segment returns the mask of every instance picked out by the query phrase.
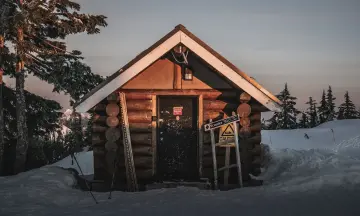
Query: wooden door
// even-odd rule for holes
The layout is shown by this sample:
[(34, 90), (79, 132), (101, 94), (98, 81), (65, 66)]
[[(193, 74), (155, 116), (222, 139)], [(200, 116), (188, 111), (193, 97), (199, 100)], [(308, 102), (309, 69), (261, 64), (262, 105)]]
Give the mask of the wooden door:
[(196, 180), (198, 177), (198, 151), (197, 118), (197, 98), (193, 97), (179, 97), (159, 96), (158, 101), (158, 134), (157, 157), (157, 176), (160, 180), (175, 181), (187, 181)]

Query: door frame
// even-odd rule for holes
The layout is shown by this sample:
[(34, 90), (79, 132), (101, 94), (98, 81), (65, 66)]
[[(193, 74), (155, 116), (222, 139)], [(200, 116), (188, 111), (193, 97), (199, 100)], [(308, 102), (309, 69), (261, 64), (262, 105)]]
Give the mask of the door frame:
[(159, 176), (159, 173), (157, 168), (158, 160), (158, 150), (157, 145), (159, 142), (159, 128), (160, 106), (160, 99), (163, 98), (187, 98), (191, 99), (196, 100), (196, 107), (197, 111), (192, 113), (196, 113), (196, 122), (195, 126), (197, 130), (196, 136), (197, 134), (197, 147), (196, 145), (197, 153), (197, 164), (196, 164), (198, 172), (198, 178), (199, 180), (202, 176), (202, 163), (203, 141), (202, 127), (203, 121), (203, 112), (202, 107), (203, 101), (202, 95), (164, 95), (158, 94), (160, 95), (156, 95), (156, 135), (155, 133), (156, 138), (156, 142), (153, 154), (154, 154), (154, 165), (153, 163), (154, 176), (157, 180)]

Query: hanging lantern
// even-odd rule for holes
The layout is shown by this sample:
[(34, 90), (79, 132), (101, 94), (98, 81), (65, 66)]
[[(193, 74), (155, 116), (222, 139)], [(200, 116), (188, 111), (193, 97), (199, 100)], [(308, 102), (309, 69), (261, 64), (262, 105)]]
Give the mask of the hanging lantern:
[(0, 48), (3, 48), (4, 46), (5, 41), (4, 36), (0, 35)]
[(186, 53), (184, 52), (188, 49), (186, 47), (181, 44), (178, 45), (173, 48), (173, 49), (176, 55), (180, 56), (184, 53)]
[(193, 71), (186, 67), (185, 66), (184, 73), (184, 80), (190, 81), (193, 80)]

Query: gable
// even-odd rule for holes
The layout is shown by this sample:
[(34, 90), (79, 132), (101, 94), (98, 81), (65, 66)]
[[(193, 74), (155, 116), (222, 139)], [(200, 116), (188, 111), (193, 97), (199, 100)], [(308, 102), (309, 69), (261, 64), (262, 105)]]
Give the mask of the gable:
[(280, 107), (280, 101), (256, 82), (244, 73), (242, 72), (220, 55), (213, 50), (203, 42), (197, 38), (184, 27), (180, 25), (148, 49), (143, 52), (137, 57), (89, 93), (82, 98), (80, 102), (75, 105), (75, 109), (79, 112), (86, 112), (114, 91), (123, 86), (150, 66), (178, 44), (182, 44), (187, 47), (218, 72), (232, 82), (237, 87), (244, 90), (260, 103), (272, 111), (279, 111)]
[(169, 89), (199, 89), (197, 90), (206, 89), (231, 89), (235, 88), (223, 79), (225, 78), (219, 76), (217, 72), (213, 71), (202, 62), (201, 62), (189, 51), (188, 60), (190, 65), (194, 73), (193, 80), (186, 80), (182, 79), (181, 74), (181, 66), (175, 62), (174, 62), (169, 59), (173, 59), (170, 54), (167, 57), (156, 61), (150, 66), (129, 81), (120, 88), (123, 89)]

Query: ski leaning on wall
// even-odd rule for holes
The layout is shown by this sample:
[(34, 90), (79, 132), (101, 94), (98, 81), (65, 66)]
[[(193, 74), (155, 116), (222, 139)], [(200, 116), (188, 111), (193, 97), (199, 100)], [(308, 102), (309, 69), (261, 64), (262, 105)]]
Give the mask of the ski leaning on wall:
[(135, 169), (134, 161), (131, 142), (129, 125), (128, 118), (126, 101), (125, 94), (125, 93), (120, 92), (122, 93), (119, 93), (120, 100), (121, 120), (121, 124), (123, 135), (124, 154), (125, 158), (126, 175), (127, 181), (128, 190), (131, 191), (138, 191), (138, 187)]

